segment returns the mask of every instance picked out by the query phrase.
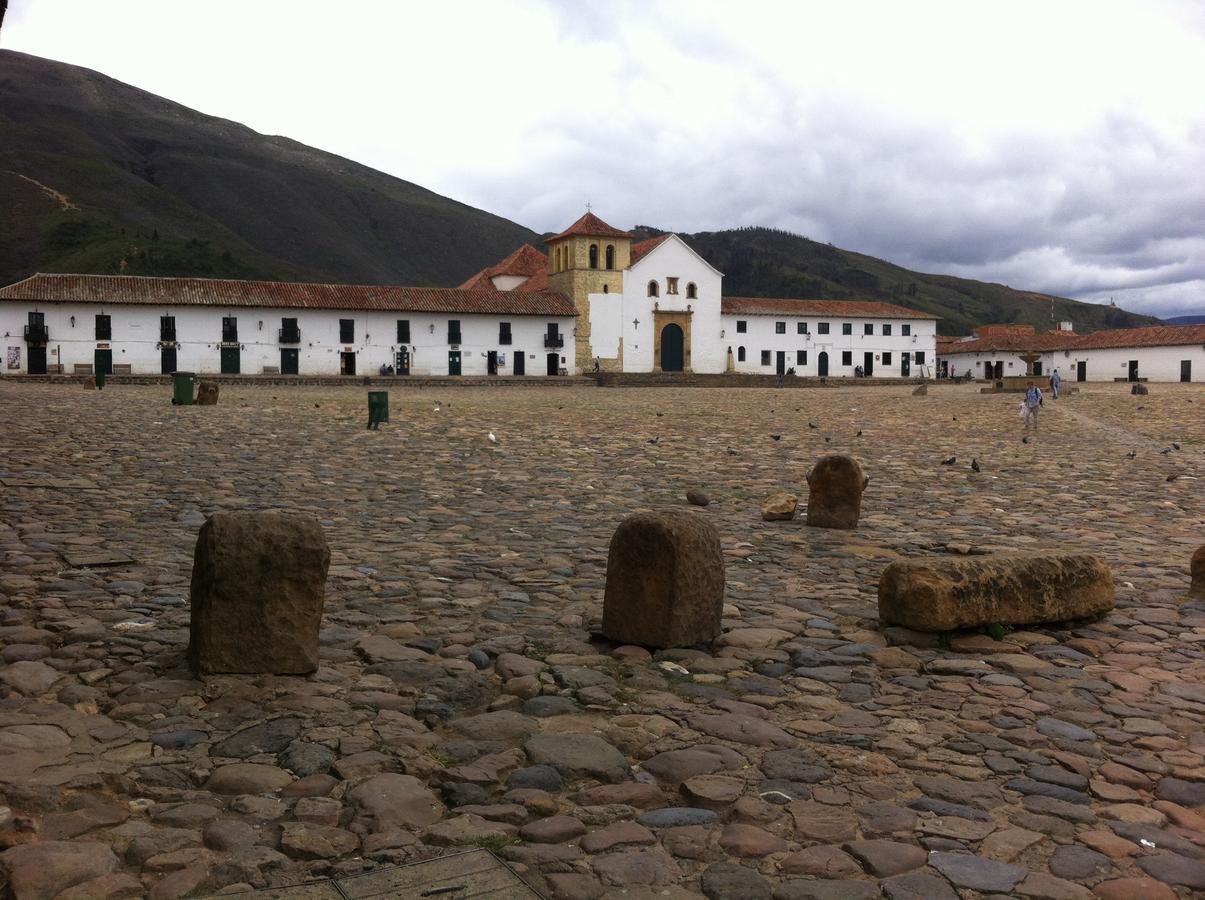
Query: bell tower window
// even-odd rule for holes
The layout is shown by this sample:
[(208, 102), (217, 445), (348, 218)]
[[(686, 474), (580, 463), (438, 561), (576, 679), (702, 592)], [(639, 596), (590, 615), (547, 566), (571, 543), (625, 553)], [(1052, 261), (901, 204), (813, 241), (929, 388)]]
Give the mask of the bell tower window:
[(614, 260), (615, 250), (614, 245), (608, 244), (605, 251), (605, 263), (606, 269), (611, 270), (614, 268)]
[(647, 290), (647, 296), (652, 297), (659, 297), (659, 290), (658, 283), (654, 280), (648, 281)]
[(594, 269), (598, 268), (599, 257), (598, 244), (591, 244), (589, 247), (589, 268)]

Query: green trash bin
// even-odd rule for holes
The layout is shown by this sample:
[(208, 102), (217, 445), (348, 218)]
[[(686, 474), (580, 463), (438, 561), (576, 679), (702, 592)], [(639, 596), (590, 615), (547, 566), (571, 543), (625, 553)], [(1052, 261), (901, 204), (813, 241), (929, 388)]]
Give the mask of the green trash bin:
[(195, 403), (198, 381), (196, 374), (191, 372), (182, 372), (176, 371), (173, 376), (173, 396), (171, 401), (173, 405), (194, 405)]
[(368, 406), (369, 416), (367, 429), (379, 430), (379, 423), (389, 421), (388, 391), (369, 391), (368, 396)]

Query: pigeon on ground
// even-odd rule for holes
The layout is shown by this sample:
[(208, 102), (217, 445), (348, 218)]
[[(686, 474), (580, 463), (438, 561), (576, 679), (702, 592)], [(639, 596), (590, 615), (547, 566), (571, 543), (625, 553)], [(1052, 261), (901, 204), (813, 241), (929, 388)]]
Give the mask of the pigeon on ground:
[(659, 441), (659, 437), (655, 437), (655, 438), (647, 440), (646, 443), (653, 445), (656, 445)]
[(1173, 442), (1172, 445), (1173, 449), (1177, 450), (1178, 452), (1181, 448), (1181, 445), (1177, 442)]
[(492, 443), (497, 444), (497, 438), (491, 430), (487, 436), (488, 440)]
[(1178, 473), (1174, 474), (1168, 476), (1166, 480), (1168, 482), (1174, 481), (1179, 477)]
[(778, 441), (781, 439), (782, 435), (780, 434), (771, 434), (770, 436), (774, 441)]
[(863, 431), (859, 430), (856, 436), (859, 437), (863, 436)]
[(953, 465), (956, 461), (956, 456), (950, 456), (942, 461), (942, 465), (948, 465), (946, 466)]
[(981, 472), (981, 467), (978, 463), (976, 458), (972, 458), (971, 468), (973, 472), (977, 473)]
[(728, 455), (737, 455), (737, 451), (731, 448), (728, 448), (727, 451)]
[(1022, 441), (1022, 443), (1027, 444), (1029, 443), (1029, 439), (1028, 436), (1023, 436)]
[(1126, 453), (1126, 458), (1130, 459), (1134, 459), (1136, 456), (1136, 450), (1131, 450), (1127, 455)]
[(818, 428), (818, 424), (813, 421), (809, 421), (808, 424), (809, 428), (815, 429)]
[(1159, 452), (1162, 453), (1160, 454), (1166, 455), (1171, 453), (1171, 449), (1169, 446), (1169, 448), (1165, 448)]

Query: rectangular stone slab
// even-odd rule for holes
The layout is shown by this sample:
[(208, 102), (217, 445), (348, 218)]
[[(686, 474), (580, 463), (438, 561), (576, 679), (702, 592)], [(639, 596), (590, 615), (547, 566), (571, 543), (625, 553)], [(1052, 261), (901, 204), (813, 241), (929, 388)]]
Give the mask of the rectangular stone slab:
[(879, 585), (879, 616), (881, 626), (898, 625), (925, 632), (942, 632), (995, 624), (1022, 625), (1064, 621), (1093, 616), (1114, 608), (1114, 587), (1110, 569), (1100, 557), (1088, 553), (1040, 552), (971, 557), (911, 559), (894, 562), (883, 572)]

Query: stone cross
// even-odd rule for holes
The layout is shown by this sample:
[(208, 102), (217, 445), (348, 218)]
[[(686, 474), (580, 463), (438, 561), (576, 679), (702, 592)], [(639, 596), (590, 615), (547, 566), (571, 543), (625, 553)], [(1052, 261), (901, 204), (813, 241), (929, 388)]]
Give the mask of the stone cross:
[(1037, 362), (1040, 358), (1040, 354), (1033, 351), (1029, 351), (1023, 354), (1020, 354), (1020, 358), (1026, 363), (1026, 375), (1030, 376), (1034, 375), (1033, 367), (1035, 362)]

